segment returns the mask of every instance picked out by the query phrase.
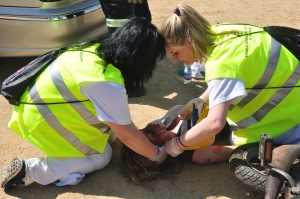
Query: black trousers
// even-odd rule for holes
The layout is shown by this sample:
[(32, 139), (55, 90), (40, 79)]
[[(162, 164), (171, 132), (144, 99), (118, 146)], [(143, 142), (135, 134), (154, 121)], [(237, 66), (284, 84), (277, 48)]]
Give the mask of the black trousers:
[(144, 0), (142, 4), (137, 3), (136, 5), (135, 3), (135, 16), (141, 17), (145, 17), (147, 19), (151, 22), (152, 21), (152, 17), (149, 7), (147, 0)]
[[(126, 0), (121, 1), (111, 0), (99, 0), (100, 3), (103, 11), (106, 18), (111, 19), (120, 19), (129, 18), (133, 16), (143, 17), (147, 19), (151, 22), (152, 18), (152, 17), (147, 0), (144, 0), (142, 4), (137, 3), (135, 4), (126, 2), (128, 1)], [(108, 27), (109, 32), (111, 33), (117, 28), (110, 27)]]

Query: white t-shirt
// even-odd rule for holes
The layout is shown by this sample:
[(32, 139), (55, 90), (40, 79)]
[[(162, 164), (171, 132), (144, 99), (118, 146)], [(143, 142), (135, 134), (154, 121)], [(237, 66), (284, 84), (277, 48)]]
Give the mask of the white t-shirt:
[[(246, 91), (245, 86), (242, 80), (234, 79), (222, 79), (221, 78), (212, 80), (208, 83), (209, 95), (209, 104), (210, 108), (219, 104), (230, 100), (230, 104), (231, 104), (244, 97), (247, 95)], [(285, 133), (273, 139), (274, 143), (277, 144), (298, 144), (300, 141), (300, 123)], [(234, 131), (231, 138), (231, 143), (235, 145), (235, 138)]]
[(101, 82), (95, 83), (87, 82), (81, 85), (81, 91), (84, 96), (90, 99), (95, 107), (97, 114), (97, 116), (100, 121), (111, 122), (121, 125), (126, 125), (131, 124), (131, 117), (129, 109), (127, 97), (125, 88), (118, 84), (110, 82)]
[(212, 108), (212, 107), (224, 102), (229, 101), (230, 101), (230, 105), (231, 104), (247, 95), (246, 90), (244, 84), (242, 80), (232, 79), (213, 79), (215, 80), (211, 80), (208, 84), (209, 94), (209, 107)]

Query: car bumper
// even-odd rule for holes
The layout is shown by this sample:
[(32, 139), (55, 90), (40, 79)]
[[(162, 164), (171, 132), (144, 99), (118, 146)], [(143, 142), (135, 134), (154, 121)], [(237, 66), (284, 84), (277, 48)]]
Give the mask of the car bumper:
[[(0, 57), (34, 56), (40, 55), (52, 50), (66, 46), (76, 42), (82, 42), (91, 40), (104, 34), (107, 32), (105, 21), (105, 17), (102, 11), (100, 4), (95, 4), (95, 5), (78, 10), (69, 14), (60, 14), (46, 13), (32, 15), (14, 15), (0, 14)], [(36, 8), (36, 10), (41, 10), (42, 9)]]

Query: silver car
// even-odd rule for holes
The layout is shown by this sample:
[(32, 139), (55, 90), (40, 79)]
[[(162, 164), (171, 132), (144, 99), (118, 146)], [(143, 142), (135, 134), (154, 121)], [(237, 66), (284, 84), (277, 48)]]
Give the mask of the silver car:
[(0, 57), (14, 57), (37, 56), (52, 50), (66, 46), (74, 42), (78, 42), (91, 40), (108, 32), (105, 22), (105, 17), (98, 0), (0, 0)]

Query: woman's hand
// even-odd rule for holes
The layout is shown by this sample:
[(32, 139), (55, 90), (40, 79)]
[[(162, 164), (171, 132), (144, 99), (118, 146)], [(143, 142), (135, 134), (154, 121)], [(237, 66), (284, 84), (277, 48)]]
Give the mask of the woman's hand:
[(178, 140), (178, 137), (176, 137), (174, 138), (168, 142), (166, 143), (165, 148), (166, 152), (173, 157), (177, 157), (179, 154), (183, 153), (183, 149), (180, 146), (180, 144)]
[(146, 136), (136, 128), (133, 124), (125, 125), (121, 125), (111, 122), (107, 122), (107, 123), (115, 133), (119, 140), (132, 150), (146, 158), (150, 159), (156, 157), (158, 154), (158, 150), (156, 146), (152, 144)]

